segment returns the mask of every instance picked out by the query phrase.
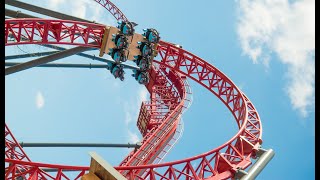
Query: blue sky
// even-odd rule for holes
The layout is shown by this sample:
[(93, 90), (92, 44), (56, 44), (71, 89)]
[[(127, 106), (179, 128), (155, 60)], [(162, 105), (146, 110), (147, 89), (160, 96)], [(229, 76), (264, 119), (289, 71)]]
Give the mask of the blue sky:
[[(144, 28), (153, 27), (159, 31), (162, 40), (180, 44), (185, 49), (211, 63), (227, 75), (248, 97), (257, 109), (262, 121), (263, 131), (263, 149), (273, 148), (276, 154), (274, 158), (258, 178), (262, 180), (273, 179), (314, 179), (314, 152), (315, 127), (314, 108), (314, 0), (289, 1), (284, 0), (270, 1), (253, 1), (247, 0), (225, 1), (210, 1), (200, 0), (193, 2), (164, 0), (160, 2), (153, 0), (141, 0), (133, 1), (115, 0), (114, 2), (130, 20), (140, 24), (135, 28), (138, 33)], [(30, 142), (75, 142), (122, 143), (133, 142), (142, 138), (135, 124), (141, 101), (148, 96), (144, 87), (140, 85), (130, 76), (131, 72), (127, 70), (125, 82), (116, 81), (107, 70), (47, 68), (35, 68), (5, 77), (5, 113), (6, 123), (19, 141)], [(166, 157), (165, 161), (176, 160), (196, 155), (218, 146), (230, 139), (237, 131), (237, 127), (230, 113), (216, 97), (194, 82), (190, 81), (193, 93), (193, 103), (183, 117), (184, 123), (184, 132), (182, 138)], [(24, 148), (32, 161), (74, 165), (89, 165), (90, 159), (87, 151), (95, 151), (113, 165), (117, 165), (129, 151), (128, 149), (76, 148)], [(111, 25), (116, 23), (109, 13), (93, 1), (81, 0), (76, 4), (65, 0), (26, 1), (68, 14)], [(49, 50), (43, 47), (30, 45), (6, 47), (6, 55), (24, 53), (20, 49), (29, 53)], [(56, 62), (83, 63), (95, 63), (90, 60), (77, 56), (72, 56)], [(89, 51), (88, 54), (98, 55), (98, 51)]]

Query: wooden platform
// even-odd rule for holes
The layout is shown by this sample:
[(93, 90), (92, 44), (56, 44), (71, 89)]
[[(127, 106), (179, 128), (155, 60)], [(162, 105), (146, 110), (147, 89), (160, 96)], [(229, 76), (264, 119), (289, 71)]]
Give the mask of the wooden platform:
[(91, 159), (90, 170), (89, 168), (89, 173), (82, 176), (81, 180), (126, 180), (126, 178), (116, 170), (108, 163), (101, 157), (96, 153), (94, 152), (90, 152)]

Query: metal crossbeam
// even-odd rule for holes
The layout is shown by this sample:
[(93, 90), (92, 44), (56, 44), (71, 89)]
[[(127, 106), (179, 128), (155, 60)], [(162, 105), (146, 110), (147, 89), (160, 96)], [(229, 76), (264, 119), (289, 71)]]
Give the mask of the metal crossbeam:
[[(107, 65), (97, 64), (90, 64), (92, 63), (86, 64), (76, 64), (58, 63), (52, 63), (48, 64), (43, 64), (36, 67), (62, 67), (89, 68), (107, 68)], [(41, 56), (43, 55), (52, 54), (56, 52), (54, 51), (50, 52), (38, 53), (22, 54), (18, 55), (6, 56), (5, 59), (8, 60), (22, 58), (26, 58), (34, 56)], [(102, 62), (107, 63), (109, 62), (114, 63), (114, 60), (110, 60), (82, 53), (79, 53), (75, 55), (78, 55), (87, 58), (89, 58), (93, 60), (97, 60)], [(125, 70), (126, 69), (130, 69), (132, 70), (137, 69), (138, 71), (139, 67), (138, 67), (126, 64), (122, 64)], [(7, 67), (18, 65), (23, 63), (20, 62), (5, 62), (5, 66), (9, 66)]]
[[(42, 52), (36, 53), (21, 54), (17, 55), (5, 56), (5, 60), (8, 60), (22, 58), (27, 58), (37, 56), (43, 56), (56, 53), (60, 51), (66, 50), (66, 48), (61, 47), (53, 45), (47, 44), (49, 45), (42, 44), (41, 46), (47, 47), (49, 48), (59, 50), (57, 51)], [(105, 59), (94, 55), (90, 55), (83, 53), (77, 53), (79, 54), (74, 54), (76, 55), (90, 59), (95, 60), (106, 63), (111, 62), (109, 63), (114, 63), (114, 60), (110, 59)], [(125, 70), (126, 69), (130, 69), (134, 70), (134, 69), (138, 70), (139, 68), (139, 67), (123, 63), (122, 64)], [(10, 63), (5, 63), (5, 66), (11, 66), (16, 65), (18, 64)]]
[(44, 64), (60, 59), (85, 51), (89, 48), (86, 47), (74, 47), (76, 48), (69, 49), (53, 54), (43, 57), (30, 61), (13, 66), (5, 69), (5, 75), (8, 75), (21, 71), (34, 67)]
[(132, 144), (129, 143), (125, 144), (121, 144), (105, 143), (28, 143), (22, 142), (18, 144), (22, 145), (20, 146), (23, 147), (104, 147), (121, 148), (138, 148), (142, 145), (140, 143)]
[(41, 52), (35, 53), (21, 54), (15, 55), (5, 56), (5, 60), (9, 60), (16, 59), (25, 58), (42, 56), (53, 54), (58, 52), (60, 51), (50, 51), (46, 52)]
[[(18, 65), (20, 66), (15, 66), (5, 69), (5, 75), (7, 75), (24, 70), (41, 65), (41, 64), (51, 62), (55, 60), (67, 57), (76, 54), (84, 57), (89, 58), (103, 62), (115, 62), (112, 60), (107, 60), (102, 58), (89, 55), (82, 53), (81, 52), (89, 50), (92, 50), (92, 48), (86, 47), (77, 47), (69, 49), (63, 48), (58, 46), (50, 45), (41, 45), (43, 46), (55, 49), (62, 51), (48, 56), (31, 61), (21, 64)], [(15, 11), (7, 9), (6, 8), (5, 14), (6, 12), (6, 16), (8, 16), (18, 18), (39, 18), (34, 16), (23, 13), (19, 11)], [(134, 66), (123, 64), (124, 68), (133, 69), (138, 69), (140, 68)], [(71, 19), (69, 20), (76, 20), (76, 17), (70, 16), (67, 17)]]
[[(108, 69), (109, 67), (108, 65), (96, 64), (75, 64), (59, 63), (51, 63), (47, 64), (43, 64), (36, 67), (46, 67), (63, 68), (88, 68), (92, 69), (97, 68), (103, 68)], [(5, 62), (5, 66), (15, 66), (23, 63), (13, 62)]]
[[(7, 75), (18, 72), (24, 70), (34, 67), (57, 60), (63, 58), (91, 49), (92, 48), (84, 47), (77, 47), (69, 49), (60, 52), (43, 57), (24, 63), (10, 67), (6, 69), (5, 70), (5, 75)], [(33, 17), (31, 18), (36, 18), (38, 17), (28, 15), (23, 13), (21, 13), (18, 11), (14, 13), (14, 11), (10, 10), (6, 10), (6, 14), (7, 16), (16, 17), (17, 15), (18, 14), (20, 18), (28, 18)], [(70, 18), (73, 20), (79, 20), (75, 17), (70, 16), (65, 18)], [(12, 1), (8, 1), (6, 0), (6, 4)], [(44, 8), (43, 10), (42, 8), (42, 12), (45, 12)], [(50, 11), (52, 10), (47, 10)]]
[(23, 13), (20, 12), (22, 11), (14, 11), (6, 8), (5, 11), (5, 16), (7, 16), (15, 18), (37, 18), (34, 16)]
[(71, 20), (78, 21), (93, 23), (95, 22), (84, 19), (72, 16), (58, 12), (54, 11), (44, 8), (30, 4), (23, 2), (15, 0), (5, 0), (5, 4), (23, 9), (37, 13), (52, 17), (59, 19)]

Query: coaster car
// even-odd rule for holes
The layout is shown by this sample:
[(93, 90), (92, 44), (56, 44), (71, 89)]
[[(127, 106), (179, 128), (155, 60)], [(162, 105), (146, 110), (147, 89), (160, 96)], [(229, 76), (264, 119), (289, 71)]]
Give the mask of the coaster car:
[(141, 52), (141, 55), (145, 57), (146, 56), (151, 56), (153, 53), (153, 45), (151, 43), (145, 42), (138, 42), (138, 44), (137, 48), (139, 48)]
[(119, 28), (120, 32), (125, 35), (129, 35), (130, 36), (134, 34), (134, 27), (132, 23), (131, 22), (127, 22), (122, 21), (118, 22), (118, 24), (117, 28)]
[(110, 63), (112, 64), (109, 64), (109, 69), (112, 74), (115, 78), (119, 78), (122, 82), (124, 80), (124, 76), (125, 72), (124, 73), (123, 65), (114, 63)]
[(127, 60), (125, 54), (124, 50), (122, 49), (115, 48), (111, 49), (108, 50), (110, 50), (108, 54), (111, 56), (114, 61), (118, 63), (125, 62)]
[(160, 37), (158, 31), (152, 28), (148, 29), (143, 29), (144, 33), (143, 36), (145, 36), (148, 41), (148, 42), (153, 43), (158, 43), (160, 41)]
[(115, 44), (118, 49), (124, 49), (128, 47), (128, 43), (127, 39), (128, 40), (126, 36), (122, 34), (116, 34), (118, 35), (113, 34), (112, 36), (112, 40)]
[(134, 76), (135, 78), (138, 82), (140, 84), (141, 84), (145, 85), (149, 83), (149, 74), (148, 72), (144, 72), (137, 70), (133, 70), (134, 74), (132, 74), (133, 78)]
[(146, 71), (150, 70), (151, 66), (151, 57), (149, 56), (145, 56), (145, 57), (138, 55), (139, 56), (135, 56), (135, 60), (134, 61), (136, 64), (140, 69), (140, 71)]

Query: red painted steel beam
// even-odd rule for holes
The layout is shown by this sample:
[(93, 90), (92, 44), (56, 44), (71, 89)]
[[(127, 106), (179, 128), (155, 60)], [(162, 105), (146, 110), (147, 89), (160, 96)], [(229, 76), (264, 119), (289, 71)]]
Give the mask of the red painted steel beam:
[[(60, 43), (58, 38), (56, 38), (56, 41), (47, 42), (46, 40), (47, 38), (43, 36), (43, 31), (48, 31), (45, 27), (50, 27), (52, 23), (54, 24), (58, 22), (64, 24), (69, 24), (71, 21), (49, 21), (37, 19), (24, 19), (19, 21), (14, 19), (13, 21), (7, 20), (6, 32), (8, 32), (8, 29), (11, 29), (11, 36), (21, 40), (22, 39), (18, 37), (24, 36), (25, 41), (19, 41), (17, 40), (16, 44), (35, 44), (41, 42), (50, 44), (55, 42)], [(158, 96), (157, 98), (164, 99), (162, 96), (166, 94), (174, 98), (179, 98), (174, 92), (170, 93), (171, 92), (167, 90), (175, 90), (171, 88), (167, 89), (168, 85), (167, 84), (171, 82), (166, 80), (163, 84), (156, 82), (152, 89), (153, 90), (158, 91), (162, 88), (165, 88), (161, 92), (165, 94), (157, 92)], [(40, 24), (48, 23), (48, 26), (40, 26), (39, 33), (34, 33), (35, 28), (27, 29), (29, 23), (34, 24)], [(158, 142), (161, 140), (160, 137), (149, 135), (149, 139), (145, 142), (152, 142), (152, 145), (155, 141), (155, 138)], [(162, 149), (157, 150), (155, 146), (151, 146), (149, 150), (152, 154), (157, 151), (161, 151)], [(40, 37), (38, 42), (33, 41), (33, 37), (38, 35)], [(54, 32), (63, 32), (59, 28), (63, 26), (57, 26)], [(75, 44), (72, 39), (67, 39), (70, 40), (63, 43)], [(162, 106), (167, 106), (165, 102), (168, 103), (168, 99), (162, 102)], [(181, 88), (183, 83), (181, 81), (173, 80), (180, 83), (179, 87)], [(152, 158), (152, 156), (145, 156), (144, 159), (148, 159)], [(177, 75), (175, 76), (170, 75), (169, 77), (174, 78), (179, 78)], [(6, 45), (13, 45), (8, 40)], [(161, 137), (167, 137), (163, 133)], [(173, 136), (168, 134), (168, 138)], [(14, 26), (15, 24), (19, 24), (18, 26)], [(87, 44), (83, 44), (83, 46), (87, 46)], [(86, 27), (90, 27), (86, 24), (85, 25)], [(36, 22), (40, 20), (40, 23)], [(78, 26), (75, 23), (74, 26)], [(179, 102), (176, 99), (175, 102)], [(171, 109), (172, 112), (175, 109)], [(172, 120), (178, 120), (176, 118)], [(156, 130), (156, 127), (152, 129)], [(173, 133), (171, 130), (169, 133)], [(158, 133), (157, 131), (153, 133)], [(182, 92), (180, 89), (180, 93)], [(169, 113), (170, 111), (166, 112)], [(170, 105), (173, 106), (173, 104)], [(180, 111), (177, 112), (180, 113)], [(83, 25), (85, 24), (80, 24)]]
[[(7, 125), (5, 123), (5, 159), (7, 159), (14, 160), (19, 162), (22, 161), (31, 162), (31, 161), (24, 151), (20, 145), (14, 137)], [(8, 179), (9, 179), (10, 174), (14, 176), (16, 174), (22, 173), (27, 171), (30, 170), (30, 167), (24, 166), (22, 165), (16, 166), (12, 163), (10, 162), (6, 162), (5, 165), (6, 168), (5, 169), (6, 174), (5, 178)]]
[[(160, 177), (168, 179), (172, 176), (179, 178), (185, 178), (192, 177), (196, 179), (203, 178), (217, 179), (218, 178), (231, 178), (237, 168), (247, 168), (250, 164), (250, 158), (255, 155), (257, 148), (262, 142), (261, 138), (262, 134), (262, 128), (259, 116), (256, 110), (248, 98), (236, 87), (232, 81), (216, 68), (198, 57), (182, 49), (162, 41), (158, 47), (160, 60), (154, 61), (165, 67), (169, 68), (194, 80), (203, 86), (219, 98), (228, 108), (236, 119), (239, 127), (239, 131), (234, 137), (224, 144), (208, 152), (189, 158), (182, 160), (155, 165), (130, 166), (124, 167), (117, 167), (118, 170), (127, 172), (128, 177), (135, 177), (155, 179)], [(142, 177), (136, 173), (137, 171), (143, 169), (148, 173)], [(157, 170), (162, 168), (166, 170), (167, 174), (162, 174)], [(172, 114), (180, 112), (177, 111), (171, 112), (171, 117), (175, 115)], [(37, 45), (37, 42), (29, 42)], [(195, 167), (190, 165), (195, 163)]]
[(66, 20), (51, 20), (36, 18), (26, 18), (22, 19), (5, 19), (5, 45), (30, 44), (49, 44), (72, 45), (76, 45), (84, 47), (91, 47), (100, 48), (102, 41), (102, 36), (105, 30), (105, 26), (91, 23), (81, 22)]
[[(5, 179), (12, 180), (10, 179), (15, 180), (15, 178), (30, 179), (39, 179), (37, 178), (48, 180), (52, 179), (53, 180), (67, 179), (68, 178), (68, 174), (64, 174), (66, 173), (64, 171), (68, 172), (68, 170), (73, 170), (73, 173), (78, 173), (76, 177), (73, 179), (78, 179), (80, 180), (83, 175), (88, 172), (89, 168), (89, 167), (74, 166), (60, 165), (56, 165), (41, 163), (27, 161), (23, 161), (10, 159), (5, 159), (5, 163), (10, 163), (11, 165), (5, 172)], [(42, 169), (47, 168), (56, 169), (58, 170), (54, 173), (51, 172), (50, 174), (42, 170)], [(18, 172), (14, 170), (22, 167), (27, 167), (27, 169), (23, 171), (19, 172)]]
[[(195, 172), (199, 177), (204, 178), (218, 179), (231, 178), (236, 170), (240, 168), (244, 169), (251, 164), (250, 157), (254, 156), (255, 151), (261, 143), (262, 129), (260, 119), (256, 110), (248, 98), (235, 86), (233, 82), (217, 69), (200, 58), (182, 49), (176, 47), (168, 43), (161, 42), (158, 51), (159, 49), (160, 60), (154, 60), (161, 65), (168, 67), (194, 80), (206, 88), (220, 99), (229, 109), (235, 118), (239, 126), (239, 131), (234, 137), (224, 144), (215, 149), (203, 154), (183, 160), (157, 165), (150, 165), (135, 167), (119, 167), (119, 169), (135, 171), (135, 169), (144, 168), (149, 168), (148, 172), (154, 171), (155, 168), (160, 169), (162, 168), (161, 173), (167, 168), (173, 168), (174, 166), (185, 167), (177, 169), (174, 172), (176, 177), (187, 177), (189, 174), (192, 178)], [(150, 174), (150, 172), (147, 176), (139, 178), (152, 178), (154, 176), (159, 178), (163, 176), (156, 173)], [(196, 167), (194, 168), (189, 165), (194, 164), (196, 163)]]
[[(170, 71), (166, 72), (166, 69), (160, 68), (160, 69), (153, 67), (154, 68), (150, 71), (151, 75), (151, 82), (152, 86), (147, 86), (152, 88), (148, 90), (157, 95), (151, 98), (150, 106), (155, 106), (157, 110), (161, 111), (161, 107), (167, 107), (166, 113), (162, 114), (158, 120), (159, 121), (157, 126), (151, 126), (147, 134), (142, 142), (143, 145), (137, 151), (133, 151), (121, 162), (120, 166), (124, 166), (141, 165), (145, 164), (152, 163), (157, 156), (165, 147), (163, 142), (169, 142), (173, 136), (175, 132), (176, 126), (175, 126), (181, 114), (182, 105), (184, 104), (183, 99), (185, 96), (185, 92), (182, 79), (178, 74)], [(184, 89), (179, 94), (176, 89), (172, 88), (166, 88), (171, 86), (180, 87)], [(143, 174), (144, 171), (139, 170), (135, 170), (134, 174)], [(127, 175), (127, 171), (120, 171), (122, 174)], [(153, 114), (150, 120), (152, 120)]]

